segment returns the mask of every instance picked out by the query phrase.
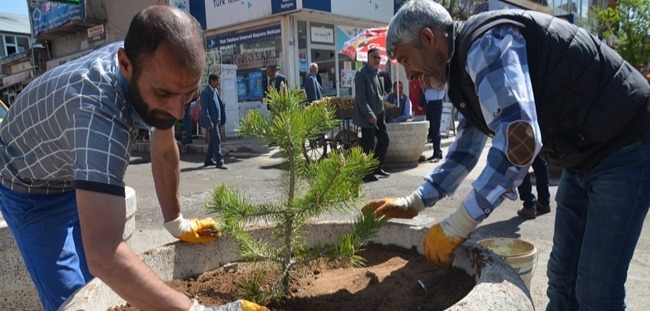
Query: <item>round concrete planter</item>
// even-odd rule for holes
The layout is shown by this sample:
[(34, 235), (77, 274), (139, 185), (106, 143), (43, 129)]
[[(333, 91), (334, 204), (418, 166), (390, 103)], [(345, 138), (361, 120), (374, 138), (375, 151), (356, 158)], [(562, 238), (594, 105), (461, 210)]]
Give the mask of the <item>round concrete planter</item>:
[(414, 167), (418, 165), (418, 161), (420, 156), (424, 150), (429, 125), (429, 121), (414, 121), (412, 122), (390, 123), (386, 124), (390, 141), (384, 163), (385, 167)]
[[(487, 249), (475, 243), (467, 242), (456, 250), (453, 265), (462, 269), (475, 278), (476, 286), (468, 295), (447, 310), (534, 310), (530, 294), (524, 283), (513, 268), (508, 265), (503, 259)], [(224, 264), (241, 260), (237, 245), (231, 238), (223, 237), (207, 245), (176, 242), (152, 249), (141, 254), (142, 260), (164, 280), (183, 279), (223, 266)], [(123, 305), (124, 301), (99, 279), (95, 279), (81, 289), (68, 299), (60, 309), (70, 311), (82, 310), (91, 311), (104, 311), (111, 307)], [(415, 247), (422, 254), (423, 239), (429, 228), (394, 222), (390, 222), (381, 229), (373, 242), (386, 245), (391, 244), (407, 248)], [(331, 242), (350, 230), (350, 224), (341, 222), (322, 222), (313, 224), (308, 227), (306, 239), (308, 243), (323, 242)], [(258, 239), (268, 235), (268, 229), (260, 228), (251, 231)]]
[[(0, 310), (42, 310), (37, 292), (26, 269), (20, 253), (15, 243), (15, 241), (4, 219), (0, 215), (0, 249), (3, 249), (0, 253), (0, 298)], [(126, 187), (126, 217), (125, 230), (123, 236), (126, 241), (129, 242), (136, 227), (135, 218), (135, 214), (137, 209), (136, 194), (134, 189), (130, 187)]]

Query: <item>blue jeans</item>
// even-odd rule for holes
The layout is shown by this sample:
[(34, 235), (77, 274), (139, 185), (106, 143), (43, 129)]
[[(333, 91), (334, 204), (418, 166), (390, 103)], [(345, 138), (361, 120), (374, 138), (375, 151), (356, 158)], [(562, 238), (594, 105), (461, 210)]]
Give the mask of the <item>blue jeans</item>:
[(185, 134), (185, 138), (184, 138), (183, 142), (189, 142), (193, 140), (192, 129), (191, 113), (190, 112), (191, 105), (189, 104), (185, 106), (184, 111), (183, 122)]
[(530, 174), (526, 174), (521, 185), (518, 186), (519, 195), (522, 201), (524, 201), (523, 206), (525, 208), (534, 208), (538, 199), (541, 204), (548, 205), (550, 204), (549, 177), (547, 163), (538, 156), (537, 156), (531, 165), (535, 174), (536, 182), (536, 190), (538, 195), (537, 199), (532, 192), (532, 185), (530, 177)]
[(442, 157), (440, 128), (441, 124), (441, 118), (443, 109), (443, 105), (442, 100), (432, 100), (427, 102), (425, 108), (426, 118), (429, 122), (428, 138), (432, 139), (433, 151), (433, 155)]
[(218, 125), (207, 131), (209, 138), (208, 149), (206, 155), (205, 162), (209, 162), (212, 160), (216, 161), (217, 164), (224, 164), (224, 158), (222, 154), (220, 129)]
[(51, 195), (31, 194), (9, 190), (0, 184), (0, 209), (14, 238), (23, 258), (24, 263), (36, 288), (41, 302), (45, 310), (54, 311), (75, 291), (90, 281), (93, 277), (89, 271), (82, 242), (76, 203), (76, 197), (74, 191)]
[(562, 174), (556, 197), (557, 204), (553, 245), (548, 264), (548, 273), (549, 282), (547, 293), (550, 300), (546, 310), (623, 310), (625, 306), (625, 284), (628, 270), (650, 203), (650, 138), (622, 148), (605, 157), (597, 166), (590, 170), (581, 172), (565, 168)]

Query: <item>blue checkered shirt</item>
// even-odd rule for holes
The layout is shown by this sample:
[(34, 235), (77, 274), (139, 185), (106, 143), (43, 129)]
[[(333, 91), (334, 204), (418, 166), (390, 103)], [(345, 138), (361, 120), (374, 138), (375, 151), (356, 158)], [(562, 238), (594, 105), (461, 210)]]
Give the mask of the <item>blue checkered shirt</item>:
[[(484, 118), (488, 126), (495, 134), (488, 152), (486, 166), (472, 185), (472, 189), (463, 202), (470, 216), (476, 220), (481, 220), (487, 217), (506, 197), (515, 200), (517, 196), (516, 186), (520, 184), (530, 164), (521, 166), (511, 163), (506, 156), (507, 144), (507, 128), (512, 121), (528, 121), (534, 129), (536, 145), (535, 154), (541, 149), (541, 137), (535, 109), (534, 95), (529, 74), (525, 40), (517, 28), (510, 26), (498, 26), (491, 29), (473, 43), (468, 52), (465, 69), (474, 82)], [(476, 166), (487, 139), (486, 135), (460, 117), (456, 140), (450, 147), (445, 161), (424, 178), (426, 182), (416, 190), (426, 206), (431, 206), (443, 197), (453, 194), (470, 171)]]

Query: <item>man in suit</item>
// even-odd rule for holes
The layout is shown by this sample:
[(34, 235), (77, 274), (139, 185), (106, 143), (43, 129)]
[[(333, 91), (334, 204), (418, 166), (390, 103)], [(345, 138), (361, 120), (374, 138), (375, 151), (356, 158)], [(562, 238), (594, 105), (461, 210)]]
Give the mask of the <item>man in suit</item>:
[[(373, 48), (368, 51), (368, 62), (360, 69), (355, 73), (355, 100), (353, 112), (353, 123), (361, 128), (362, 135), (361, 140), (361, 145), (366, 154), (374, 150), (374, 155), (379, 161), (379, 165), (373, 173), (364, 177), (364, 181), (369, 182), (378, 180), (375, 174), (387, 177), (391, 174), (382, 169), (389, 142), (385, 119), (385, 113), (383, 103), (383, 87), (380, 82), (378, 76), (378, 69), (381, 58), (379, 49)], [(375, 146), (375, 138), (377, 138), (377, 143)]]
[(317, 77), (318, 69), (318, 65), (315, 63), (311, 63), (309, 67), (309, 73), (306, 77), (305, 86), (305, 90), (307, 97), (307, 102), (310, 103), (315, 100), (321, 99), (323, 96), (323, 90), (321, 85), (318, 81)]
[(287, 88), (288, 86), (288, 81), (286, 77), (278, 72), (278, 68), (277, 65), (268, 65), (266, 71), (268, 76), (270, 80), (269, 85), (273, 86), (276, 90), (280, 91), (282, 87)]
[(218, 92), (220, 85), (220, 77), (213, 73), (209, 77), (208, 85), (203, 90), (200, 95), (201, 105), (201, 124), (207, 131), (209, 139), (208, 149), (204, 163), (204, 166), (216, 165), (217, 168), (223, 169), (227, 169), (221, 150), (221, 141), (220, 126), (225, 124), (226, 120), (225, 111), (225, 105), (221, 99)]

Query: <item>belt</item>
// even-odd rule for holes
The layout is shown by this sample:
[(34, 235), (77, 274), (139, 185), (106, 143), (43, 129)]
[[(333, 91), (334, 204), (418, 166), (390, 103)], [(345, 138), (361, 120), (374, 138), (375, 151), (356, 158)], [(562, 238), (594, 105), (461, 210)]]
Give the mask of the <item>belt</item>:
[(427, 103), (442, 103), (443, 100), (441, 99), (437, 100), (428, 100)]

